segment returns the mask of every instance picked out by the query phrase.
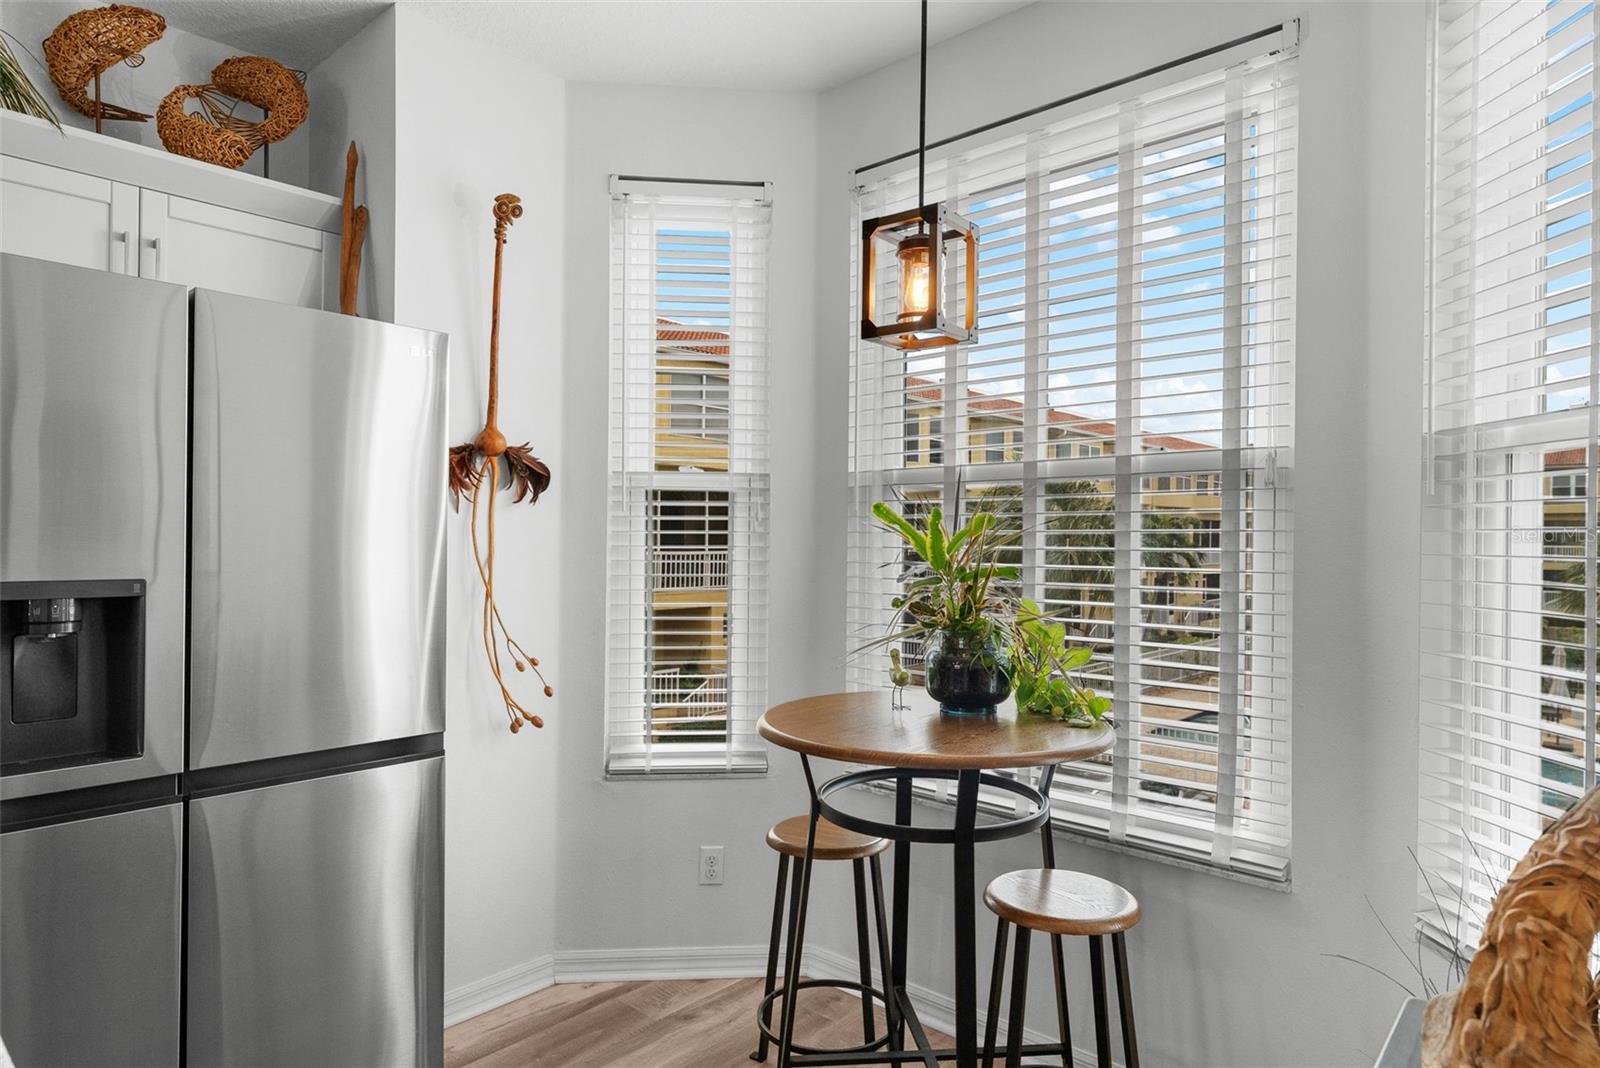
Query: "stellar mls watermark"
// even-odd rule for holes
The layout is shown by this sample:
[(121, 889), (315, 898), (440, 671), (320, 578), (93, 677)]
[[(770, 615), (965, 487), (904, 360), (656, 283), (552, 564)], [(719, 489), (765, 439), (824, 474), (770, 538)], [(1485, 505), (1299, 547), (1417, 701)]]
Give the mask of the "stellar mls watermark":
[(1600, 536), (1600, 532), (1583, 527), (1516, 527), (1507, 531), (1510, 542), (1514, 544), (1537, 544), (1559, 550), (1565, 548), (1571, 550), (1594, 541)]

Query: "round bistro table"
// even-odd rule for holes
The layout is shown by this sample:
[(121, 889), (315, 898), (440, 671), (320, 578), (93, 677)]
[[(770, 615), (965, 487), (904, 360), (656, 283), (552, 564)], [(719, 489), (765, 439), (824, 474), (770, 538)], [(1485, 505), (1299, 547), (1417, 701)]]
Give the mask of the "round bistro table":
[[(803, 945), (813, 848), (820, 816), (848, 829), (895, 840), (890, 989), (886, 993), (890, 1049), (869, 1052), (801, 1055), (790, 1049), (796, 998), (785, 998), (778, 1066), (922, 1063), (927, 1068), (952, 1060), (961, 1068), (975, 1068), (978, 1062), (975, 843), (1007, 839), (1041, 828), (1045, 867), (1054, 866), (1048, 794), (1057, 764), (1109, 751), (1116, 737), (1111, 726), (1071, 727), (1044, 718), (1018, 717), (1009, 703), (992, 716), (948, 716), (922, 691), (906, 691), (898, 707), (890, 693), (880, 691), (824, 695), (785, 703), (767, 711), (757, 724), (760, 735), (772, 744), (799, 753), (811, 798), (808, 848), (800, 872), (801, 894), (792, 922), (791, 945)], [(911, 844), (920, 843), (953, 845), (953, 888), (955, 917), (956, 1047), (932, 1049), (905, 989)], [(913, 781), (918, 778), (951, 779), (958, 784), (953, 826), (916, 825), (913, 821)], [(895, 822), (889, 825), (841, 810), (830, 798), (844, 788), (878, 782), (895, 783)], [(977, 823), (979, 785), (1007, 791), (1031, 803), (1032, 812), (994, 822)], [(872, 766), (865, 770), (842, 774), (818, 786), (810, 764), (814, 757)], [(1037, 788), (996, 773), (998, 769), (1043, 766), (1044, 770)], [(1064, 977), (1059, 939), (1053, 939), (1059, 1011), (1064, 1011)], [(799, 980), (800, 954), (788, 955), (784, 989), (792, 991)], [(1025, 1047), (1029, 1056), (1060, 1053), (1060, 1045)], [(904, 1048), (908, 1027), (915, 1049)]]

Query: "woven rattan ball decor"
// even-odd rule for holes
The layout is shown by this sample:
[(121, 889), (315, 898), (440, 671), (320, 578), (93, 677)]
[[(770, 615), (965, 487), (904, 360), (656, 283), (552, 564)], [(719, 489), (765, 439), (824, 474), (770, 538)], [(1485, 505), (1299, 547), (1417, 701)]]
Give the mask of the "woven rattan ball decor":
[[(282, 140), (307, 119), (310, 104), (299, 75), (273, 60), (257, 56), (242, 56), (226, 59), (213, 70), (209, 85), (179, 85), (163, 99), (156, 116), (159, 135), (164, 146), (173, 153), (234, 169), (241, 167), (259, 146)], [(267, 114), (257, 123), (234, 115), (234, 109), (240, 100), (252, 104)], [(200, 111), (191, 114), (185, 105), (192, 100), (200, 104)]]
[(145, 121), (149, 115), (105, 102), (98, 102), (89, 94), (89, 86), (118, 62), (136, 67), (143, 62), (142, 50), (163, 36), (166, 26), (164, 18), (154, 12), (134, 6), (114, 4), (106, 7), (86, 9), (70, 15), (60, 23), (43, 43), (46, 64), (52, 81), (65, 103), (90, 118)]

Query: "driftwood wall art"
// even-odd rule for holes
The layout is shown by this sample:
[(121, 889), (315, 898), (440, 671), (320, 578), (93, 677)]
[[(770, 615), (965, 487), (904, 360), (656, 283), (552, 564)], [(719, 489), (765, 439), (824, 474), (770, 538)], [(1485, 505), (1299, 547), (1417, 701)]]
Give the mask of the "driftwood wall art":
[(1595, 1068), (1600, 1065), (1600, 1026), (1596, 1020), (1600, 992), (1589, 964), (1600, 927), (1600, 788), (1594, 788), (1546, 831), (1512, 871), (1491, 907), (1480, 946), (1474, 956), (1459, 990), (1430, 1001), (1423, 1026), (1423, 1061), (1425, 1068)]
[(340, 290), (340, 307), (343, 314), (354, 316), (358, 314), (357, 303), (362, 249), (370, 215), (366, 206), (354, 204), (356, 176), (359, 156), (356, 145), (352, 140), (347, 151), (347, 164), (343, 191)]
[(120, 62), (135, 68), (143, 63), (142, 49), (162, 37), (167, 26), (163, 17), (151, 11), (128, 5), (112, 5), (78, 11), (65, 18), (43, 42), (46, 65), (52, 81), (63, 100), (74, 109), (95, 120), (95, 130), (101, 133), (104, 119), (144, 122), (150, 115), (101, 100), (101, 75)]
[[(483, 588), (481, 635), (483, 648), (509, 718), (509, 729), (516, 734), (525, 723), (542, 728), (542, 718), (527, 711), (508, 687), (502, 668), (502, 650), (518, 672), (532, 670), (538, 677), (547, 698), (555, 694), (540, 670), (540, 662), (514, 639), (503, 621), (494, 586), (495, 540), (495, 499), (503, 478), (514, 492), (513, 503), (526, 500), (533, 505), (551, 482), (551, 470), (529, 451), (529, 445), (509, 446), (497, 423), (502, 260), (509, 227), (523, 212), (519, 198), (509, 193), (496, 196), (493, 208), (494, 258), (487, 411), (484, 427), (473, 441), (453, 447), (449, 454), (449, 485), (458, 510), (462, 494), (471, 499), (471, 544)], [(484, 537), (479, 536), (479, 510), (485, 512)]]

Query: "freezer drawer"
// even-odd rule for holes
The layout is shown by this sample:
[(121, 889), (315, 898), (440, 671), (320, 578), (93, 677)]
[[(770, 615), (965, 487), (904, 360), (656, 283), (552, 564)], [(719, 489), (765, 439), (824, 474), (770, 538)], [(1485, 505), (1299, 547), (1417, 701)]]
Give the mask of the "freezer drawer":
[(187, 1063), (194, 1068), (213, 1066), (339, 1065), (353, 1068), (443, 1064), (442, 756), (189, 801)]
[(446, 484), (444, 337), (440, 334), (196, 289), (193, 299), (194, 348), (190, 768), (212, 767), (437, 732), (443, 729), (443, 561)]
[(179, 1055), (180, 1015), (180, 873), (181, 805), (167, 805), (0, 834), (0, 1033), (17, 1065), (27, 1068), (61, 1068), (177, 1066)]

